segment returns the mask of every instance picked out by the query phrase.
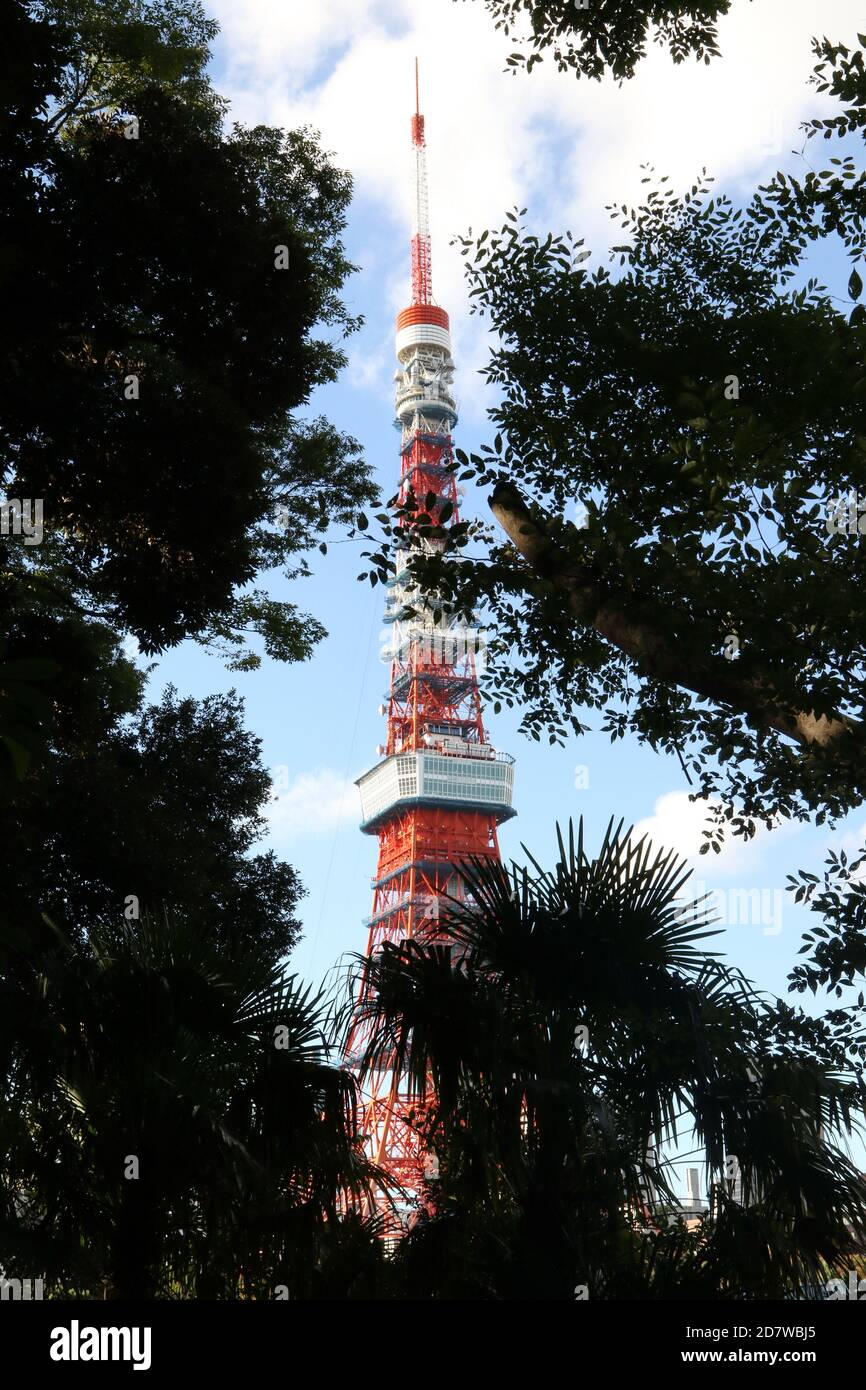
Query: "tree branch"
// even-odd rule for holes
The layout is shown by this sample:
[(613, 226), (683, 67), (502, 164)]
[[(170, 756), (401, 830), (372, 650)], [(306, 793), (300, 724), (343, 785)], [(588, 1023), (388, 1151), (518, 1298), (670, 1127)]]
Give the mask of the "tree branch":
[(548, 580), (567, 597), (576, 619), (588, 625), (629, 658), (649, 677), (690, 690), (698, 696), (731, 705), (805, 747), (829, 748), (861, 732), (861, 724), (842, 715), (817, 715), (813, 710), (788, 708), (776, 692), (778, 685), (769, 669), (751, 666), (747, 672), (738, 672), (733, 663), (721, 664), (724, 658), (701, 657), (703, 637), (690, 642), (680, 629), (674, 642), (669, 628), (654, 621), (645, 600), (636, 601), (633, 595), (601, 585), (585, 572), (574, 574), (572, 561), (532, 515), (519, 492), (509, 483), (498, 483), (490, 499), (490, 510), (520, 555), (538, 576)]

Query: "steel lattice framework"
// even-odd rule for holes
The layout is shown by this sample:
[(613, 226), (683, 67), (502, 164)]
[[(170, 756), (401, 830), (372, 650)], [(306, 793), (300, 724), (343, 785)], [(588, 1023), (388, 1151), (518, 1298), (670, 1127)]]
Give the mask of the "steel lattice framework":
[[(485, 736), (476, 670), (477, 637), (431, 596), (418, 595), (407, 583), (404, 551), (399, 548), (384, 619), (391, 631), (386, 743), (380, 748), (381, 760), (359, 779), (364, 832), (378, 837), (379, 849), (372, 914), (368, 922), (368, 957), (387, 943), (437, 934), (442, 896), (466, 897), (459, 866), (469, 858), (499, 859), (497, 825), (512, 815), (513, 758), (496, 752)], [(401, 433), (399, 499), (405, 505), (412, 495), (433, 518), (449, 503), (452, 522), (458, 518), (458, 491), (450, 464), (457, 409), (452, 391), (453, 369), (448, 314), (433, 302), (424, 120), (419, 111), (416, 62), (416, 110), (411, 123), (414, 164), (414, 219), (411, 243), (412, 303), (396, 317), (396, 423)], [(406, 1191), (406, 1215), (418, 1206), (433, 1171), (422, 1150), (420, 1101), (410, 1096), (403, 1079), (391, 1066), (366, 1079), (361, 1120), (370, 1154)], [(364, 1024), (358, 1022), (346, 1047), (348, 1059), (355, 1065), (364, 1051)], [(368, 986), (361, 980), (361, 1003)]]

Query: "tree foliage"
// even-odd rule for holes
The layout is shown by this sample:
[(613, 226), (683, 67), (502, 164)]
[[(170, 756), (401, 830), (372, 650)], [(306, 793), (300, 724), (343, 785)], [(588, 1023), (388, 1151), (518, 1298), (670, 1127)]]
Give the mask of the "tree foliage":
[(44, 4), (40, 24), (16, 4), (6, 20), (13, 60), (41, 43), (46, 55), (12, 113), (4, 134), (10, 208), (3, 235), (0, 433), (7, 495), (44, 500), (46, 540), (22, 556), (31, 568), (53, 567), (79, 606), (134, 634), (145, 651), (157, 651), (187, 636), (228, 635), (235, 653), (249, 630), (262, 632), (273, 656), (302, 657), (322, 631), (289, 604), (265, 604), (246, 589), (259, 571), (277, 566), (304, 573), (303, 551), (372, 495), (357, 445), (326, 422), (298, 416), (316, 386), (333, 380), (345, 360), (339, 339), (358, 325), (339, 297), (350, 269), (341, 240), (350, 193), (350, 177), (332, 166), (310, 130), (223, 129), (223, 111), (203, 72), (213, 25), (193, 2), (116, 0), (111, 4)]
[[(701, 902), (688, 904), (681, 894), (689, 874), (682, 861), (611, 825), (597, 854), (587, 852), (582, 825), (564, 841), (552, 871), (476, 861), (468, 874), (469, 902), (452, 902), (435, 938), (388, 944), (361, 965), (373, 989), (360, 1007), (369, 1069), (402, 1068), (417, 1105), (416, 1126), (439, 1157), (439, 1178), (430, 1182), (431, 1205), (398, 1255), (413, 1297), (573, 1298), (576, 1284), (591, 1297), (811, 1297), (828, 1270), (844, 1269), (866, 1220), (866, 1185), (843, 1151), (862, 1102), (861, 1086), (833, 1041), (815, 1021), (757, 994), (747, 980), (702, 948), (711, 933)], [(697, 1232), (684, 1230), (674, 1181), (677, 1136), (686, 1154), (700, 1147), (712, 1212)]]
[(205, 70), (211, 45), (218, 33), (218, 22), (208, 18), (198, 0), (33, 0), (28, 9), (34, 20), (64, 35), (65, 43), (62, 66), (49, 121), (51, 131), (69, 129), (82, 118), (108, 111), (133, 111), (136, 99), (154, 85), (174, 93), (188, 103), (219, 111), (225, 105), (209, 85)]
[(88, 932), (170, 909), (200, 930), (230, 956), (256, 952), (276, 962), (287, 955), (300, 932), (295, 912), (302, 890), (296, 871), (269, 851), (256, 851), (270, 794), (271, 778), (261, 761), (260, 741), (242, 727), (242, 704), (235, 695), (180, 699), (170, 687), (158, 705), (150, 705), (91, 740), (63, 746), (28, 778), (0, 813), (6, 920), (35, 932), (46, 915), (75, 942), (82, 943)]
[(552, 58), (558, 70), (598, 79), (609, 72), (618, 79), (630, 79), (646, 51), (649, 39), (667, 49), (677, 64), (691, 56), (708, 64), (718, 53), (716, 23), (730, 10), (730, 0), (582, 0), (485, 0), (485, 7), (495, 20), (495, 27), (519, 42), (521, 47), (507, 59), (509, 67), (529, 71), (547, 56)]
[(825, 991), (839, 1003), (825, 1014), (824, 1021), (836, 1044), (844, 1049), (862, 1073), (866, 1059), (866, 1014), (864, 1010), (864, 991), (866, 987), (866, 888), (862, 872), (866, 856), (862, 848), (856, 855), (841, 849), (828, 850), (822, 875), (803, 870), (789, 876), (789, 888), (796, 902), (806, 904), (819, 921), (805, 932), (799, 954), (806, 958), (795, 966), (789, 977), (791, 991), (799, 993)]
[[(0, 928), (0, 1071), (3, 1081), (0, 1109), (0, 1262), (4, 1268), (42, 1269), (49, 1297), (267, 1298), (304, 1296), (319, 1284), (345, 1295), (352, 1280), (339, 1265), (337, 1210), (344, 1193), (367, 1190), (376, 1177), (357, 1149), (354, 1080), (330, 1061), (322, 1001), (262, 955), (230, 956), (182, 917), (155, 916), (129, 928), (120, 923), (90, 930), (86, 945), (75, 945), (55, 928), (40, 940)], [(366, 1262), (376, 1266), (376, 1240), (367, 1228)], [(356, 1255), (366, 1236), (364, 1226), (348, 1231)]]

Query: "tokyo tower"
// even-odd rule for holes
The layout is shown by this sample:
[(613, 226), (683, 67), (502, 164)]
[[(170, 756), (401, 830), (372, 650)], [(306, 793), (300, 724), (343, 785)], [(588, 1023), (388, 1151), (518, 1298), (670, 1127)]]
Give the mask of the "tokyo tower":
[[(463, 900), (466, 894), (459, 866), (469, 858), (499, 859), (497, 826), (512, 815), (513, 758), (495, 751), (485, 735), (476, 672), (477, 636), (431, 596), (425, 598), (409, 586), (405, 548), (398, 544), (385, 615), (389, 630), (390, 686), (380, 714), (387, 714), (387, 736), (376, 765), (359, 778), (363, 832), (378, 837), (378, 857), (366, 955), (373, 955), (388, 941), (398, 945), (408, 938), (436, 938), (443, 895)], [(416, 111), (411, 120), (414, 184), (414, 223), (411, 244), (412, 302), (396, 318), (396, 424), (401, 436), (398, 500), (402, 507), (413, 497), (429, 518), (458, 519), (458, 493), (451, 463), (453, 430), (457, 420), (448, 314), (433, 301), (427, 191), (424, 117), (419, 113), (416, 59)], [(369, 1153), (406, 1191), (412, 1209), (426, 1179), (437, 1176), (418, 1136), (419, 1105), (394, 1069), (386, 1069), (366, 1079), (361, 1119)], [(347, 1058), (354, 1064), (363, 1051), (363, 1024), (358, 1024), (347, 1045)], [(401, 616), (408, 605), (414, 612), (412, 617)]]

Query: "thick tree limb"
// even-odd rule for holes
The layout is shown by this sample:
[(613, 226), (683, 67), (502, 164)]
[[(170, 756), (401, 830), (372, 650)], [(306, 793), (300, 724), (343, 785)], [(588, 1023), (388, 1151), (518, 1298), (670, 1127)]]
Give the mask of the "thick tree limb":
[(738, 672), (737, 664), (702, 654), (703, 638), (688, 642), (685, 618), (674, 637), (669, 627), (655, 621), (645, 601), (601, 585), (585, 573), (574, 573), (573, 561), (563, 553), (541, 523), (533, 517), (517, 489), (506, 483), (498, 484), (489, 501), (494, 516), (528, 566), (567, 596), (573, 615), (633, 660), (646, 675), (688, 690), (704, 698), (731, 705), (804, 746), (830, 748), (860, 732), (860, 724), (843, 716), (819, 715), (810, 710), (790, 708), (775, 693), (777, 685), (770, 670), (752, 665)]

